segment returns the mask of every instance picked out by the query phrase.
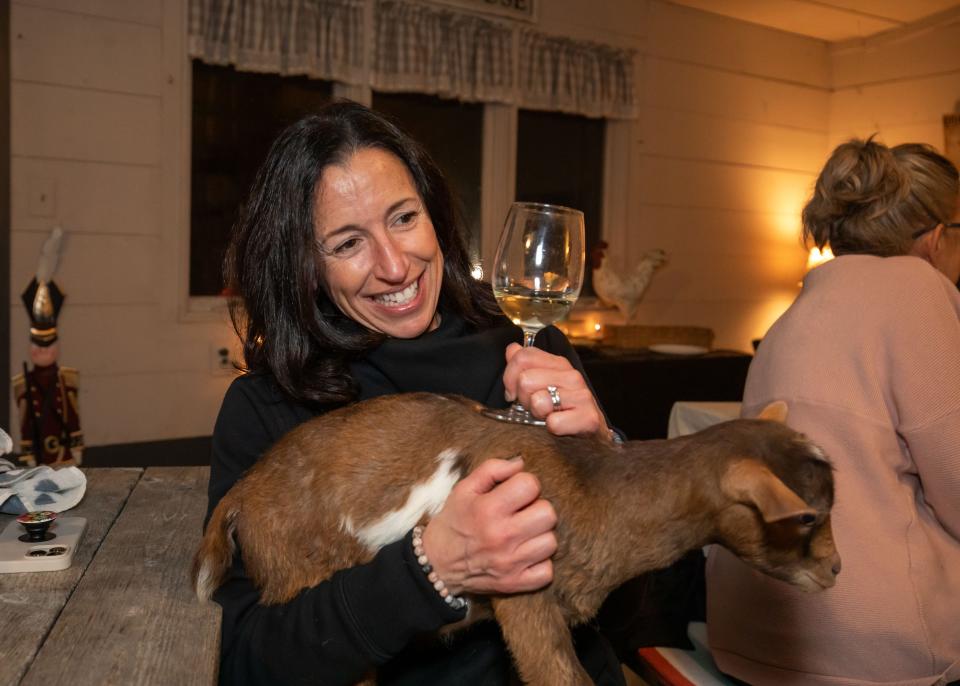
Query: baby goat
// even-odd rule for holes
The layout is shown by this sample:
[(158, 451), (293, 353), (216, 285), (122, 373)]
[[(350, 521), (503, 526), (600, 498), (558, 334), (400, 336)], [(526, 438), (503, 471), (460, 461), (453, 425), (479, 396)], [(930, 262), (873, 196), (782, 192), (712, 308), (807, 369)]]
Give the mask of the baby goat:
[[(308, 421), (280, 440), (228, 493), (216, 507), (194, 562), (194, 577), (199, 598), (208, 599), (229, 568), (236, 538), (248, 573), (260, 589), (264, 604), (280, 603), (330, 577), (336, 570), (369, 561), (380, 547), (399, 538), (438, 511), (454, 483), (486, 459), (522, 455), (526, 469), (537, 476), (558, 517), (553, 583), (535, 593), (470, 597), (470, 612), (462, 626), (493, 612), (525, 683), (576, 686), (592, 683), (575, 656), (568, 627), (591, 619), (612, 589), (644, 572), (668, 566), (686, 552), (709, 543), (720, 543), (759, 570), (810, 591), (833, 586), (840, 564), (833, 542), (829, 514), (833, 499), (832, 469), (817, 446), (783, 424), (787, 406), (774, 402), (759, 419), (737, 419), (679, 439), (614, 443), (595, 437), (557, 437), (540, 428), (498, 422), (479, 415), (479, 405), (463, 398), (421, 394), (387, 396), (359, 403)], [(414, 485), (445, 479), (447, 486), (433, 501), (410, 508), (409, 497)]]

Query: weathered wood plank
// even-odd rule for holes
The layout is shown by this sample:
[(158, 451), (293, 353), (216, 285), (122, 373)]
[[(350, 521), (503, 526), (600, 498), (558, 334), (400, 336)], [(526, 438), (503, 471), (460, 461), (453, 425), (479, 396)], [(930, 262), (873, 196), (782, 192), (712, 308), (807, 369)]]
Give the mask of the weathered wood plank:
[(146, 471), (74, 593), (22, 683), (23, 686), (60, 684), (87, 685), (211, 684), (216, 682), (219, 648), (219, 606), (199, 603), (191, 591), (188, 576), (190, 561), (199, 540), (206, 503), (206, 488), (209, 470), (205, 467), (152, 467)]
[[(0, 664), (0, 684), (11, 685), (19, 682), (71, 593), (86, 569), (141, 475), (142, 469), (86, 469), (85, 473), (88, 479), (85, 497), (77, 507), (67, 512), (63, 516), (82, 516), (88, 519), (88, 528), (70, 568), (62, 571), (0, 575), (0, 636), (4, 636)], [(0, 527), (5, 527), (14, 516), (0, 514)]]

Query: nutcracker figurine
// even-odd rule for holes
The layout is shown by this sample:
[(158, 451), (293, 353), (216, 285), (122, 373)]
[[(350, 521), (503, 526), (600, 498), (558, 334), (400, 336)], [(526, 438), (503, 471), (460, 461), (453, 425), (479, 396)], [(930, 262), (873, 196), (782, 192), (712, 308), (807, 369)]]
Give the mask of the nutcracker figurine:
[[(19, 412), (21, 433), (21, 454), (18, 460), (29, 466), (44, 464), (54, 466), (79, 465), (82, 459), (83, 439), (79, 421), (78, 398), (78, 375), (76, 369), (58, 366), (59, 348), (56, 324), (65, 297), (51, 277), (54, 266), (42, 255), (38, 272), (22, 295), (30, 320), (30, 357), (34, 367), (30, 370), (24, 362), (24, 371), (13, 378), (13, 389)], [(60, 236), (57, 228), (43, 249), (47, 253), (50, 242), (55, 242), (58, 250)]]

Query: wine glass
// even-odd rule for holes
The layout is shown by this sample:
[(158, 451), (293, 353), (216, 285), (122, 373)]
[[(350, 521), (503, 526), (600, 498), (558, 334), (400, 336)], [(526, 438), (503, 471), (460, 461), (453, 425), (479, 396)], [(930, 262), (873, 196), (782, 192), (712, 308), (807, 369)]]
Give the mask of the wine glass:
[[(497, 249), (492, 277), (493, 291), (500, 307), (509, 318), (524, 331), (524, 347), (531, 347), (538, 331), (564, 317), (578, 298), (582, 284), (584, 269), (584, 221), (582, 211), (556, 205), (515, 201), (510, 208)], [(487, 409), (485, 415), (504, 421), (543, 426), (545, 422), (534, 417), (518, 401), (506, 410)]]

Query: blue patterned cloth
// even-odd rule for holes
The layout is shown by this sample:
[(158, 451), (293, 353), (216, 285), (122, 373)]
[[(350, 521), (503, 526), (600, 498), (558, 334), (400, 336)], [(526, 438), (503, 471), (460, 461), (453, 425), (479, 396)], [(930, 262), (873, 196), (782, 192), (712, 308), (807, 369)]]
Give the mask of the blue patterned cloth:
[(20, 514), (33, 511), (44, 510), (62, 512), (76, 506), (83, 497), (86, 486), (86, 477), (77, 467), (64, 467), (56, 470), (48, 466), (42, 466), (30, 468), (19, 468), (8, 460), (0, 458), (0, 512), (8, 514)]

